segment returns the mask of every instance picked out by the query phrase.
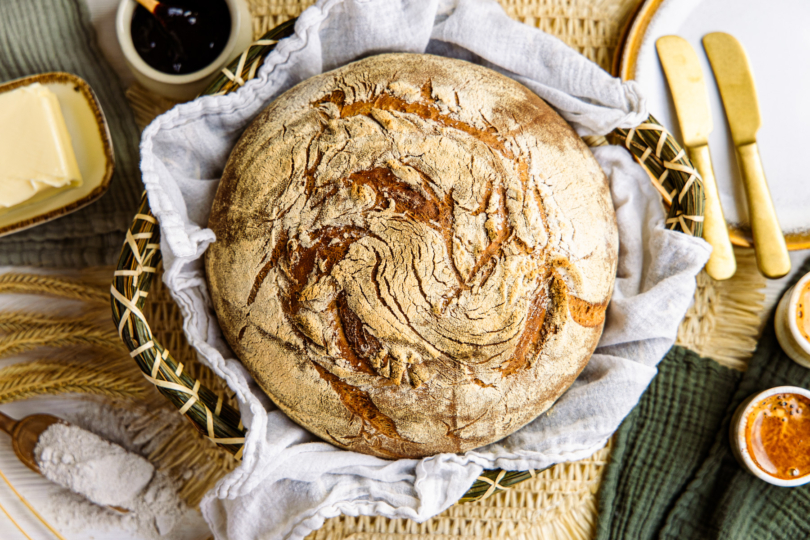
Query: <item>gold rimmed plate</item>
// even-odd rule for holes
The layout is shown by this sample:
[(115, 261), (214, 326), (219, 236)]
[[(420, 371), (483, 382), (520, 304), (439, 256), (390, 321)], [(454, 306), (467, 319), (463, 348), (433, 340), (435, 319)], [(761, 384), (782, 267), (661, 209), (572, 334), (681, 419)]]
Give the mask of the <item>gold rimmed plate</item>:
[(0, 85), (0, 93), (6, 92), (38, 82), (53, 92), (59, 101), (83, 181), (81, 186), (63, 191), (45, 199), (11, 208), (0, 215), (0, 237), (50, 221), (71, 213), (94, 202), (102, 196), (109, 186), (114, 169), (114, 159), (112, 142), (108, 126), (100, 105), (90, 86), (82, 79), (72, 74), (61, 72), (51, 72), (18, 79)]
[(769, 2), (754, 0), (647, 0), (642, 3), (626, 28), (614, 62), (614, 73), (625, 80), (634, 79), (640, 84), (648, 100), (648, 107), (660, 122), (671, 130), (677, 139), (680, 135), (672, 102), (655, 48), (656, 39), (664, 35), (678, 35), (687, 40), (697, 52), (706, 81), (714, 128), (709, 138), (718, 190), (725, 215), (729, 223), (730, 238), (735, 245), (750, 247), (752, 242), (745, 196), (725, 113), (701, 40), (706, 33), (721, 31), (734, 35), (746, 49), (757, 89), (763, 125), (757, 135), (763, 165), (779, 220), (789, 249), (794, 250), (810, 248), (810, 183), (803, 178), (805, 151), (802, 133), (810, 119), (807, 97), (810, 93), (810, 71), (804, 67), (803, 59), (810, 55), (810, 42), (807, 38), (806, 23), (810, 16), (810, 4), (804, 0), (776, 0)]

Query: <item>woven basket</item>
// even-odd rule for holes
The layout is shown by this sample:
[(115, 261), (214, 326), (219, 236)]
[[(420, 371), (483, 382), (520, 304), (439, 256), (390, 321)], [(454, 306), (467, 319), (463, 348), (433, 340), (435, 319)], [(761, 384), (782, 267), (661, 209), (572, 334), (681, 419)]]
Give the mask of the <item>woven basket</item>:
[[(239, 411), (225, 403), (223, 396), (218, 395), (184, 372), (184, 365), (173, 358), (170, 352), (155, 339), (142, 310), (160, 261), (159, 228), (144, 194), (140, 207), (127, 234), (111, 287), (111, 303), (114, 320), (122, 339), (147, 379), (188, 418), (196, 428), (213, 442), (239, 459), (242, 453), (246, 431), (241, 422)], [(648, 171), (652, 182), (668, 207), (667, 227), (694, 236), (702, 237), (704, 202), (702, 181), (681, 147), (668, 132), (651, 116), (646, 122), (631, 130), (618, 129), (605, 138), (589, 138), (585, 141), (592, 146), (604, 145), (607, 141), (625, 146)], [(256, 75), (258, 68), (280, 40), (292, 34), (295, 18), (269, 31), (222, 71), (221, 75), (209, 87), (203, 95), (221, 95), (234, 91)], [(535, 476), (537, 471), (487, 470), (475, 482), (459, 502), (475, 501)]]

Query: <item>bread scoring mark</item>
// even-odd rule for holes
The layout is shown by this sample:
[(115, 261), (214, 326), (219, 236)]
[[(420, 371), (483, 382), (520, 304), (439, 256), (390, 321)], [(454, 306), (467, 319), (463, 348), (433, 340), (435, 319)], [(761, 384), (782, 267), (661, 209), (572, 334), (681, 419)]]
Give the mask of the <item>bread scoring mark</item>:
[(354, 172), (343, 182), (348, 187), (368, 186), (375, 191), (376, 197), (375, 209), (382, 209), (386, 207), (388, 200), (393, 200), (395, 204), (395, 212), (404, 214), (418, 221), (428, 224), (437, 230), (443, 230), (451, 225), (452, 219), (446, 201), (440, 201), (427, 183), (422, 186), (431, 197), (425, 197), (397, 178), (389, 168), (376, 167), (372, 169)]
[(338, 108), (342, 119), (360, 115), (369, 116), (374, 109), (414, 114), (422, 118), (444, 126), (462, 131), (482, 142), (489, 147), (497, 151), (507, 159), (511, 160), (515, 157), (512, 151), (506, 147), (504, 140), (498, 136), (495, 129), (484, 130), (453, 118), (443, 113), (436, 107), (430, 104), (415, 102), (410, 102), (387, 93), (378, 94), (373, 100), (365, 101), (359, 101), (347, 104), (345, 93), (341, 90), (336, 90), (313, 103), (314, 107), (329, 102), (335, 104)]
[[(482, 413), (472, 420), (463, 425), (454, 427), (450, 425), (447, 421), (442, 421), (446, 429), (445, 436), (453, 441), (452, 443), (456, 452), (462, 452), (463, 444), (467, 440), (458, 434), (460, 432), (474, 425), (486, 417), (487, 417), (490, 412), (490, 408), (486, 408)], [(456, 413), (452, 417), (456, 424), (458, 419)]]
[(339, 228), (328, 227), (312, 232), (314, 238), (310, 248), (302, 248), (297, 244), (287, 243), (287, 259), (289, 266), (289, 273), (294, 285), (290, 292), (290, 297), (294, 297), (308, 284), (311, 275), (326, 275), (336, 263), (343, 259), (353, 243), (369, 234), (366, 230), (354, 227)]
[(569, 312), (573, 320), (582, 326), (590, 328), (598, 327), (604, 323), (606, 311), (609, 302), (592, 303), (571, 295), (568, 298)]
[(523, 331), (511, 356), (500, 368), (500, 372), (503, 377), (507, 377), (527, 368), (533, 355), (547, 337), (549, 331), (543, 332), (546, 315), (546, 307), (548, 303), (548, 297), (545, 291), (541, 291), (530, 305)]
[[(340, 323), (339, 345), (345, 357), (354, 357), (350, 362), (355, 365), (361, 362), (373, 373), (379, 371), (384, 364), (388, 363), (388, 355), (380, 343), (372, 334), (367, 331), (362, 322), (347, 304), (345, 292), (341, 292), (337, 296), (335, 303), (337, 314), (337, 319)], [(352, 361), (355, 357), (358, 360)]]
[[(507, 224), (508, 220), (503, 187), (499, 185), (496, 189), (498, 195), (496, 202), (497, 207), (491, 214), (499, 218), (492, 221), (492, 225), (486, 229), (489, 234), (490, 243), (479, 257), (465, 281), (468, 283), (476, 276), (481, 269), (496, 257), (501, 252), (504, 242), (508, 239), (511, 232)], [(491, 201), (487, 199), (487, 205)]]
[[(317, 282), (319, 278), (328, 274), (332, 267), (344, 257), (353, 243), (369, 233), (360, 229), (345, 229), (325, 228), (315, 232), (316, 237), (311, 247), (307, 249), (299, 249), (296, 244), (286, 244), (288, 269), (292, 284), (285, 296), (282, 307), (289, 320), (301, 331), (304, 339), (312, 344), (312, 338), (306, 328), (301, 327), (303, 322), (298, 316), (304, 306), (300, 295), (308, 284)], [(359, 354), (349, 342), (345, 333), (346, 327), (338, 304), (333, 300), (322, 312), (327, 320), (328, 327), (333, 333), (337, 346), (343, 357), (357, 370), (371, 374), (375, 372), (365, 355)]]
[(269, 271), (277, 265), (280, 258), (287, 243), (288, 237), (286, 231), (282, 231), (279, 239), (274, 247), (268, 260), (256, 275), (248, 297), (245, 304), (249, 307), (254, 303), (260, 289)]
[(421, 88), (421, 95), (424, 101), (434, 101), (433, 94), (433, 90), (432, 81), (428, 80)]
[[(390, 459), (396, 459), (405, 458), (411, 455), (403, 447), (411, 447), (418, 444), (407, 441), (388, 439), (372, 428), (370, 432), (367, 429), (367, 424), (361, 420), (359, 433), (356, 435), (345, 436), (340, 439), (332, 434), (330, 430), (326, 430), (327, 437), (336, 446), (364, 453), (370, 453), (377, 456)], [(391, 449), (392, 445), (396, 449)]]
[(322, 379), (328, 382), (336, 393), (343, 404), (352, 414), (361, 419), (364, 423), (373, 427), (376, 431), (385, 436), (392, 439), (404, 440), (400, 435), (393, 420), (381, 412), (372, 400), (367, 392), (346, 383), (313, 360), (312, 364)]

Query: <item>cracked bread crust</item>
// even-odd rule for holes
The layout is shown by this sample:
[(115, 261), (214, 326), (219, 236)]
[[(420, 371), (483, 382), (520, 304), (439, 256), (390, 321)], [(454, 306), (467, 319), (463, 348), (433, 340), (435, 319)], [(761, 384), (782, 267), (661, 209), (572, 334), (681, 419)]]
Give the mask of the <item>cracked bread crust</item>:
[(209, 224), (217, 239), (206, 252), (206, 270), (215, 309), (226, 340), (266, 393), (292, 419), (319, 437), (340, 447), (387, 458), (415, 458), (443, 452), (461, 452), (495, 442), (525, 425), (550, 407), (586, 365), (600, 337), (616, 271), (618, 235), (606, 177), (586, 146), (566, 122), (526, 87), (491, 70), (459, 60), (416, 54), (387, 54), (368, 58), (307, 80), (281, 95), (250, 124), (231, 154), (214, 201)]

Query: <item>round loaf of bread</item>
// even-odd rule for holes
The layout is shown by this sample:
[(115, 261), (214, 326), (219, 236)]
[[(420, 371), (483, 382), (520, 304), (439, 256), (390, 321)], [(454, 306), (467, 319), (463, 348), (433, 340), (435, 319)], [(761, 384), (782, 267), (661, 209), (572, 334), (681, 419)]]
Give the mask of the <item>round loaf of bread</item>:
[(535, 94), (512, 79), (468, 62), (429, 55), (388, 54), (370, 57), (304, 81), (281, 95), (250, 124), (230, 156), (214, 201), (209, 224), (217, 237), (206, 253), (206, 270), (214, 305), (225, 338), (264, 391), (294, 421), (325, 440), (340, 447), (387, 458), (409, 458), (469, 450), (499, 440), (525, 425), (551, 406), (585, 367), (600, 337), (616, 271), (618, 240), (614, 209), (604, 173), (574, 130)]

